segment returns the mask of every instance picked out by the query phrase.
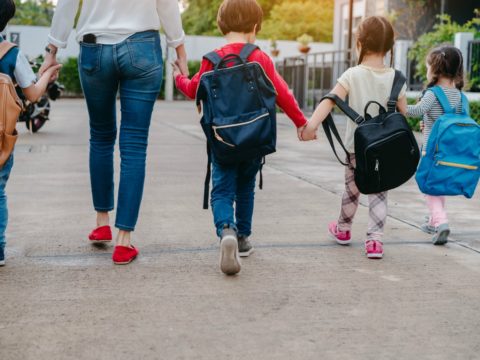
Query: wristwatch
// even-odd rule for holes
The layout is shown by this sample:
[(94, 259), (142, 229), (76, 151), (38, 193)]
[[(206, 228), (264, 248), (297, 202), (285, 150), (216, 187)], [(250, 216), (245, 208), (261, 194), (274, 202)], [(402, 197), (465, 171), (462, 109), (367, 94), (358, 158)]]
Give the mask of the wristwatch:
[(47, 45), (45, 48), (45, 51), (50, 54), (52, 55), (56, 55), (57, 54), (57, 50), (59, 49), (53, 48), (52, 48)]

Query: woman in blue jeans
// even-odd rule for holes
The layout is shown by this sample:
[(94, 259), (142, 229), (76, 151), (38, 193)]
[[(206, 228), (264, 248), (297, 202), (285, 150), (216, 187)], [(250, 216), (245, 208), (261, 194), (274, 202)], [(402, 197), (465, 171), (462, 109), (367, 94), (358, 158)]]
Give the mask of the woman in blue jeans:
[[(143, 192), (149, 129), (153, 107), (160, 91), (163, 74), (163, 64), (159, 30), (161, 24), (166, 34), (168, 46), (176, 48), (179, 67), (187, 75), (186, 57), (184, 46), (184, 35), (177, 0), (146, 0), (142, 1), (120, 0), (83, 0), (80, 16), (77, 25), (77, 39), (80, 43), (79, 70), (82, 87), (85, 95), (90, 119), (90, 174), (93, 202), (97, 217), (97, 227), (88, 235), (91, 242), (107, 242), (112, 240), (112, 233), (109, 224), (109, 212), (114, 209), (114, 146), (117, 138), (116, 99), (119, 92), (121, 107), (121, 116), (119, 136), (121, 167), (115, 226), (119, 229), (112, 261), (117, 264), (128, 264), (138, 255), (138, 251), (130, 242), (137, 220)], [(67, 39), (73, 27), (80, 0), (59, 0), (53, 20), (44, 63), (40, 72), (57, 63), (56, 58), (57, 49), (66, 47)]]

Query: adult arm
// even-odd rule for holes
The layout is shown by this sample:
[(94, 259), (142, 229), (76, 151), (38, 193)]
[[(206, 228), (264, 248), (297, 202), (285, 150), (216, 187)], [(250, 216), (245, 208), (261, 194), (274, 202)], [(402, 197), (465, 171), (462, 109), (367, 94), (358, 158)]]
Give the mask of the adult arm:
[(177, 57), (176, 65), (177, 64), (184, 75), (188, 76), (187, 56), (184, 45), (185, 39), (185, 35), (182, 24), (178, 2), (177, 0), (157, 0), (157, 11), (159, 19), (166, 36), (168, 46), (176, 49)]
[(45, 59), (39, 71), (39, 75), (42, 76), (47, 69), (52, 66), (56, 66), (58, 64), (56, 56), (58, 48), (64, 48), (67, 46), (67, 42), (74, 25), (76, 13), (77, 13), (79, 5), (79, 0), (59, 0), (53, 17), (51, 29), (48, 39), (49, 44), (47, 45), (50, 51), (46, 53), (44, 57)]

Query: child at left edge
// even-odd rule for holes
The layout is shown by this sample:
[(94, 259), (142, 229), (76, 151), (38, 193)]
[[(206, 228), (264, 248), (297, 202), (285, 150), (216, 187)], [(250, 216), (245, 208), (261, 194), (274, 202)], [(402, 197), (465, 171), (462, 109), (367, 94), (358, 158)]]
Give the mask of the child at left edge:
[[(236, 167), (223, 166), (212, 160), (213, 185), (211, 197), (211, 203), (217, 235), (221, 239), (225, 228), (236, 232), (238, 240), (238, 247), (239, 255), (244, 257), (248, 255), (254, 250), (248, 238), (251, 234), (253, 211), (255, 180), (261, 163), (255, 159), (249, 164), (242, 164)], [(217, 19), (218, 26), (227, 41), (227, 45), (215, 50), (221, 58), (229, 54), (239, 54), (245, 44), (255, 42), (257, 33), (261, 30), (263, 12), (256, 0), (225, 0), (220, 6)], [(262, 51), (257, 49), (247, 58), (248, 62), (255, 62), (259, 63), (273, 84), (277, 93), (277, 104), (293, 122), (297, 128), (297, 135), (301, 141), (301, 132), (308, 122), (283, 78), (278, 74), (270, 57)], [(208, 60), (203, 59), (199, 72), (190, 79), (185, 75), (181, 74), (180, 69), (174, 64), (174, 77), (177, 88), (190, 99), (195, 98), (200, 79), (205, 72), (213, 70), (213, 66)], [(240, 271), (240, 262), (235, 267)], [(233, 230), (228, 228), (233, 224)], [(234, 198), (236, 207), (234, 211)], [(237, 215), (235, 220), (234, 213)]]
[[(0, 61), (0, 72), (7, 75), (21, 88), (23, 93), (28, 100), (35, 103), (46, 91), (48, 84), (56, 78), (61, 65), (51, 66), (38, 80), (24, 54), (15, 47), (11, 47)], [(5, 265), (5, 235), (8, 219), (7, 197), (5, 191), (6, 186), (13, 166), (14, 157), (13, 152), (0, 170), (0, 266)], [(0, 33), (5, 29), (8, 23), (14, 16), (16, 11), (16, 7), (13, 0), (0, 0)], [(5, 41), (1, 35), (0, 36), (0, 43)]]

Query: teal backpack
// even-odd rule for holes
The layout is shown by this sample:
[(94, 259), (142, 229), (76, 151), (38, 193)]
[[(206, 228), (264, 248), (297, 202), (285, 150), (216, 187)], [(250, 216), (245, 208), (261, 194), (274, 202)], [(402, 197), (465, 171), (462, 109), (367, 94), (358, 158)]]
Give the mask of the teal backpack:
[(444, 115), (440, 116), (435, 122), (426, 145), (426, 153), (422, 158), (416, 176), (416, 180), (420, 189), (424, 194), (438, 196), (448, 196), (463, 195), (469, 199), (473, 196), (480, 177), (480, 125), (470, 117), (468, 100), (465, 95), (461, 93), (462, 111), (459, 115), (451, 106), (443, 90), (438, 85), (429, 89), (435, 94), (444, 111)]

